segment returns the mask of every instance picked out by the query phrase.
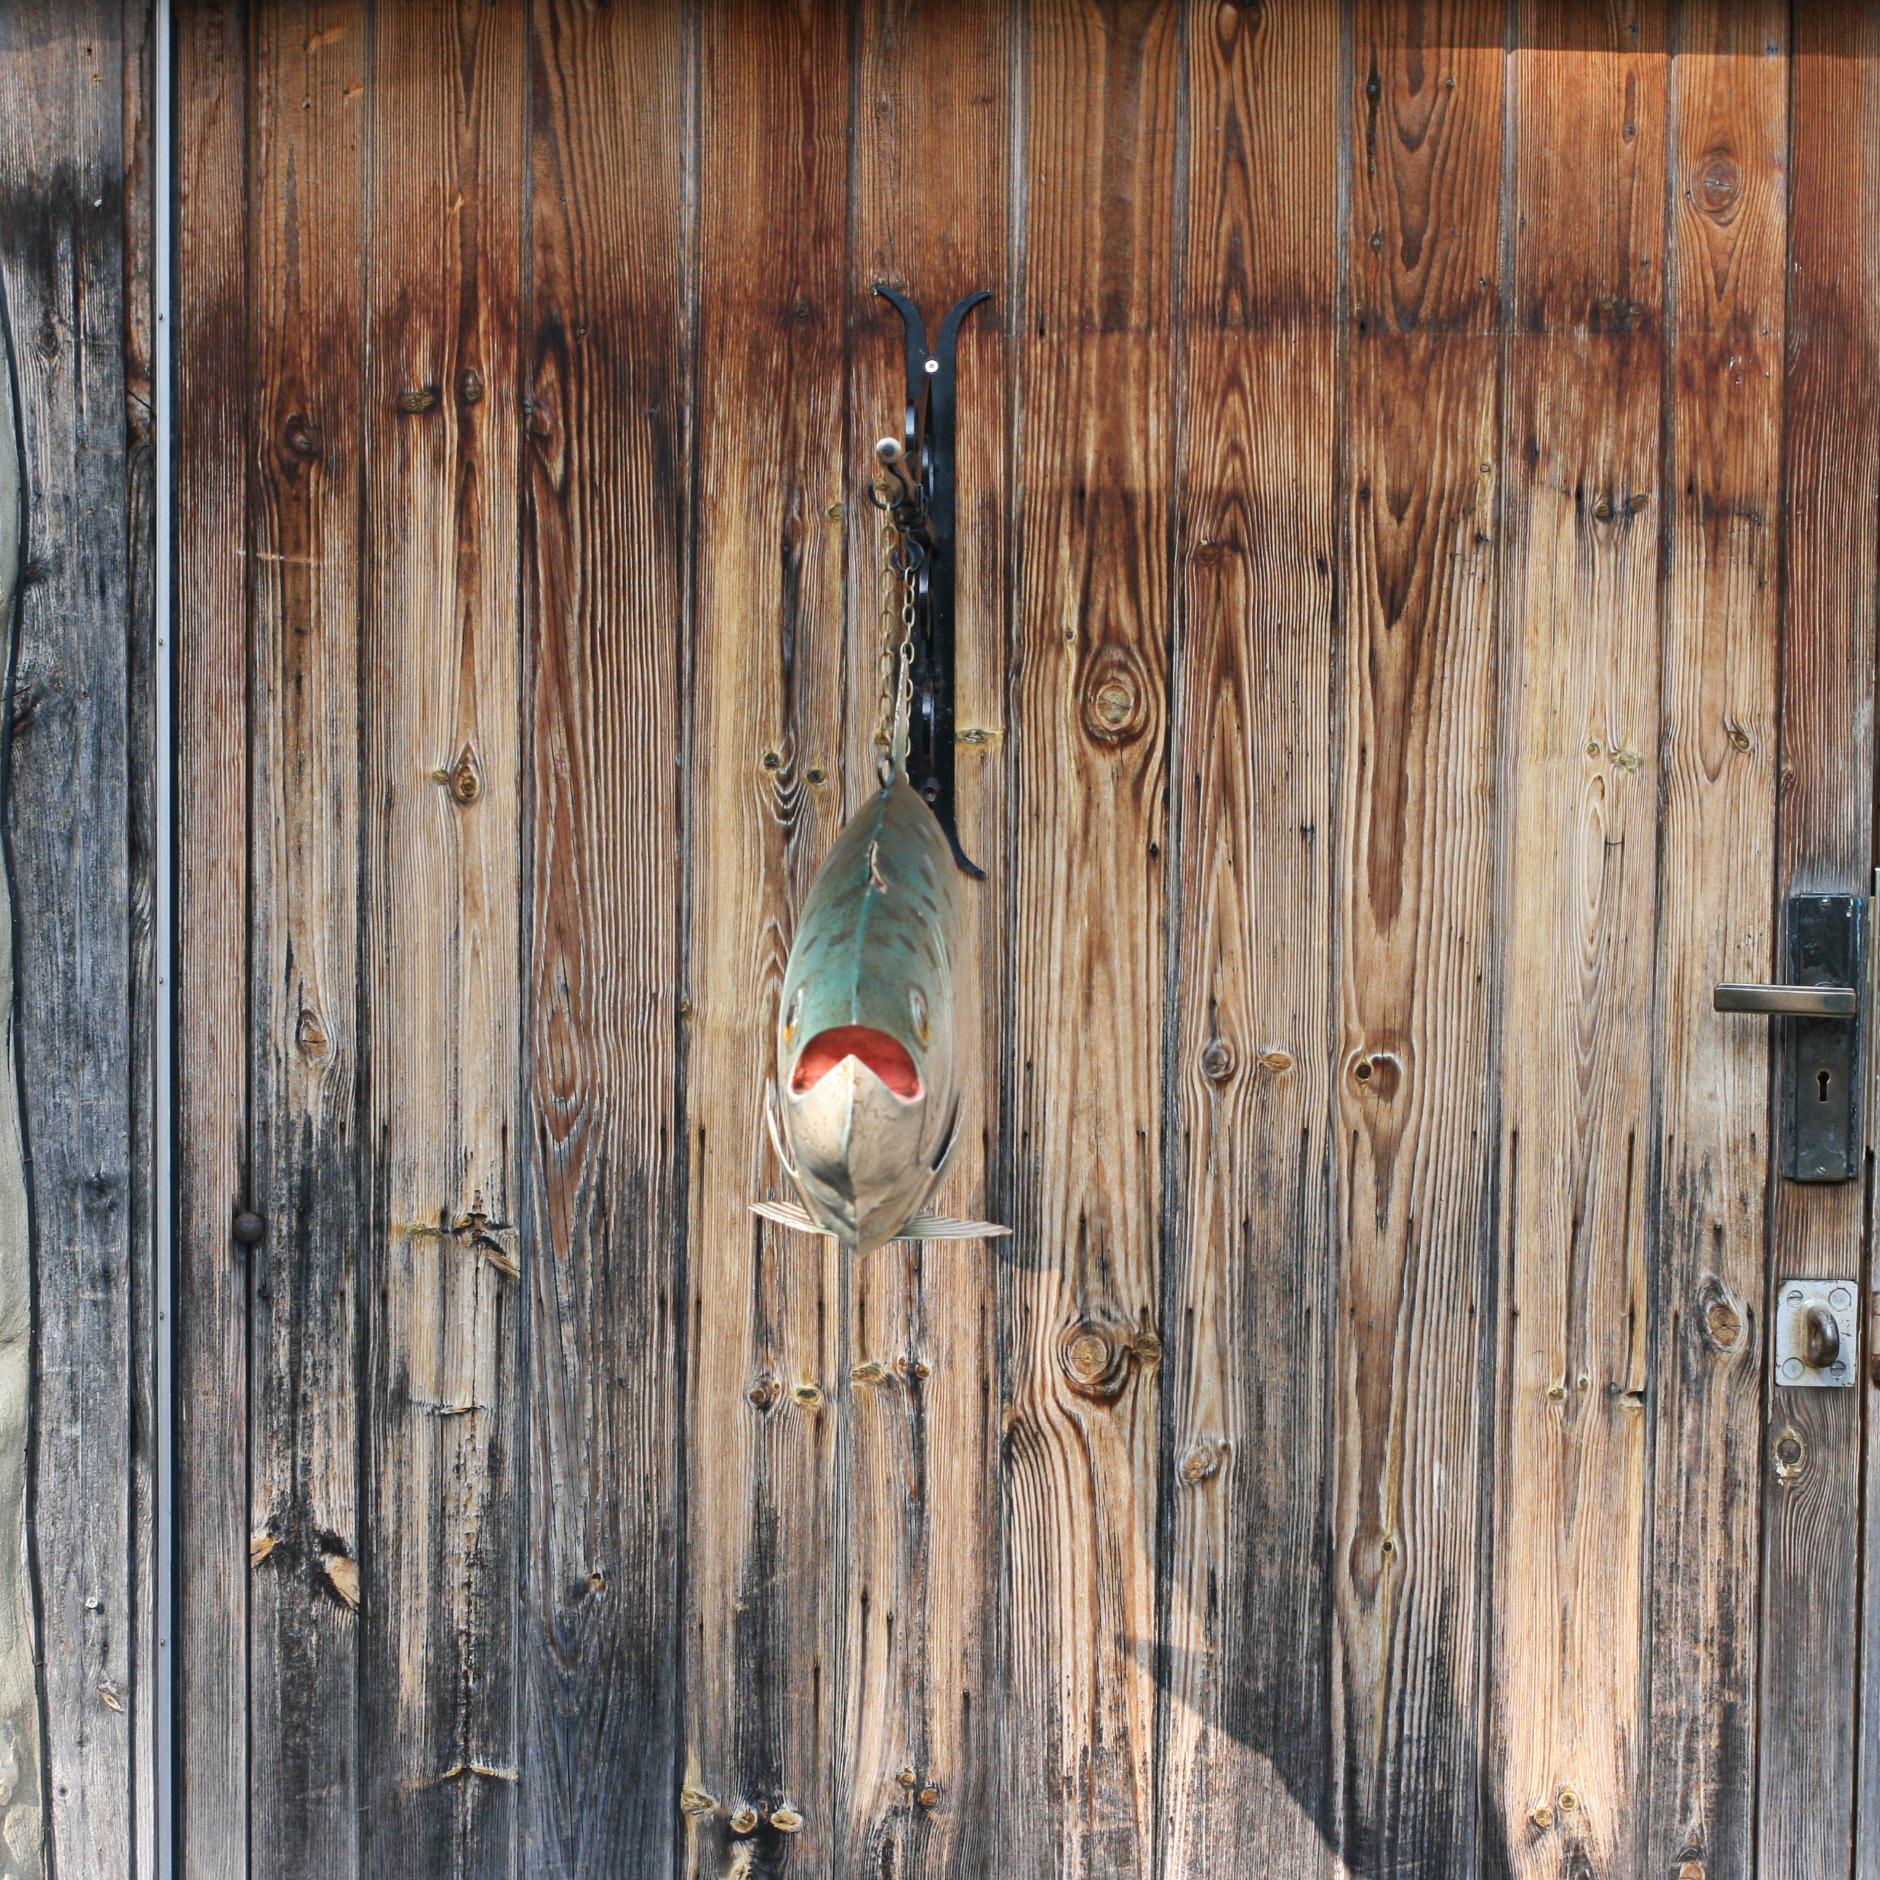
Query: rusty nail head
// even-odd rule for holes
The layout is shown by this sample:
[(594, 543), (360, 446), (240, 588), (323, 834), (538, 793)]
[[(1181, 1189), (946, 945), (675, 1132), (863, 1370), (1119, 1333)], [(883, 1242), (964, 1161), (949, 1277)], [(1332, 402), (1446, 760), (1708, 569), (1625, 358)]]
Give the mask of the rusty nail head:
[(265, 1222), (261, 1216), (251, 1211), (244, 1210), (236, 1213), (232, 1226), (233, 1237), (240, 1244), (250, 1246), (258, 1244), (263, 1240), (266, 1231)]

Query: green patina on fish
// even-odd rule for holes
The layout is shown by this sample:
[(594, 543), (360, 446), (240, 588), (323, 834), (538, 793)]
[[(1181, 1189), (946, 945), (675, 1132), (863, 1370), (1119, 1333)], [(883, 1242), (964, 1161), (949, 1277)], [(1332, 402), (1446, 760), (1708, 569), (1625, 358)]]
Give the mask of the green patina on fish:
[(1009, 1231), (983, 1223), (948, 1221), (920, 1213), (957, 1141), (962, 1104), (956, 1073), (954, 972), (963, 933), (957, 870), (939, 822), (896, 767), (889, 781), (844, 828), (809, 889), (787, 965), (780, 1008), (770, 1119), (773, 1142), (806, 1209), (758, 1202), (755, 1212), (796, 1229), (830, 1234), (865, 1252), (896, 1238), (969, 1238)]

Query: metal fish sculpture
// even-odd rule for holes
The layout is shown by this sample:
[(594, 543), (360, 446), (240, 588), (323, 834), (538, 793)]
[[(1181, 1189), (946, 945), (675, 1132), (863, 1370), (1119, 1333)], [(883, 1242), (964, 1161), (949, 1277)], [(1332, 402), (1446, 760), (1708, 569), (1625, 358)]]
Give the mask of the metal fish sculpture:
[(766, 1112), (774, 1146), (805, 1206), (755, 1202), (758, 1215), (798, 1230), (831, 1235), (866, 1253), (894, 1239), (966, 1239), (1006, 1234), (1008, 1228), (921, 1213), (958, 1139), (962, 1100), (956, 1077), (953, 974), (963, 925), (958, 879), (946, 833), (897, 765), (885, 784), (845, 827), (811, 885), (786, 967), (777, 1037), (777, 1075)]
[(920, 312), (904, 295), (876, 287), (900, 312), (907, 340), (904, 439), (884, 438), (874, 453), (887, 478), (870, 492), (884, 516), (882, 694), (876, 732), (881, 788), (842, 831), (810, 887), (786, 968), (766, 1116), (773, 1144), (804, 1206), (758, 1201), (755, 1213), (796, 1230), (831, 1236), (864, 1253), (897, 1238), (964, 1239), (1006, 1234), (1006, 1228), (924, 1214), (958, 1137), (961, 1111), (954, 1042), (954, 970), (963, 935), (958, 873), (981, 874), (960, 846), (954, 810), (955, 371), (960, 323), (991, 296), (983, 289), (954, 304), (930, 353)]

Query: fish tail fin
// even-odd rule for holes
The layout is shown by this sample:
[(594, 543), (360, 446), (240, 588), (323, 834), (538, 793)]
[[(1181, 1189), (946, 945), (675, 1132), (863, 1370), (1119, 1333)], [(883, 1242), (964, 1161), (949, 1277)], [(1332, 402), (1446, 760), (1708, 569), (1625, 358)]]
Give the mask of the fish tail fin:
[(838, 1238), (814, 1220), (807, 1210), (785, 1202), (757, 1201), (750, 1204), (750, 1211), (767, 1220), (795, 1231), (827, 1238)]
[(923, 1214), (913, 1217), (895, 1238), (901, 1239), (943, 1241), (1006, 1237), (1013, 1231), (1010, 1227), (977, 1220), (962, 1220), (931, 1214)]

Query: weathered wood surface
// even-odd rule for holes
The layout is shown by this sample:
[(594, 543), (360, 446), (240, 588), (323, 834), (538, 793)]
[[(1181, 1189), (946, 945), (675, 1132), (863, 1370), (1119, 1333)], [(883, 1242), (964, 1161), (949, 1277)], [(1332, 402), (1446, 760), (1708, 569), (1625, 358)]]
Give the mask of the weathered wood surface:
[(793, 914), (847, 809), (869, 785), (847, 769), (842, 501), (848, 474), (844, 360), (848, 293), (851, 25), (844, 10), (745, 0), (701, 19), (697, 102), (696, 599), (690, 662), (685, 836), (689, 850), (685, 1125), (688, 1162), (685, 1451), (700, 1462), (687, 1478), (683, 1542), (683, 1871), (699, 1880), (742, 1865), (748, 1873), (847, 1871), (847, 1625), (850, 1270), (836, 1245), (758, 1223), (747, 1204), (784, 1180), (765, 1139), (761, 1104)]
[(360, 1870), (487, 1876), (512, 1870), (518, 1782), (516, 1645), (522, 1544), (517, 1493), (521, 923), (517, 325), (522, 256), (525, 17), (520, 3), (377, 8), (373, 11), (366, 182), (361, 638), (361, 961), (366, 1198), (365, 1437), (360, 1515), (360, 1661), (372, 1695), (360, 1710)]
[(1491, 1754), (1498, 1772), (1499, 1816), (1516, 1874), (1644, 1872), (1637, 1801), (1643, 1756), (1649, 1376), (1646, 1351), (1653, 1075), (1652, 984), (1659, 734), (1657, 615), (1667, 54), (1661, 10), (1561, 1), (1524, 12), (1511, 74), (1510, 326), (1505, 349), (1503, 933), (1498, 979), (1502, 1004), (1495, 1569), (1491, 1589)]
[(172, 984), (159, 985), (156, 968), (158, 768), (157, 712), (155, 327), (157, 300), (154, 291), (155, 7), (126, 3), (123, 12), (121, 93), (124, 206), (122, 258), (128, 634), (126, 723), (129, 904), (131, 1175), (129, 1189), (131, 1348), (131, 1529), (130, 1640), (131, 1840), (137, 1858), (150, 1865), (159, 1831), (155, 1737), (159, 1704), (157, 1594), (159, 1340), (169, 1333), (159, 1318), (155, 1231), (156, 1031), (158, 1007), (174, 997)]
[(1339, 1312), (1333, 1346), (1333, 1594), (1335, 1613), (1333, 1739), (1339, 1853), (1358, 1872), (1494, 1871), (1493, 1819), (1478, 1812), (1488, 1470), (1483, 1394), (1493, 1347), (1495, 1067), (1497, 774), (1501, 729), (1497, 596), (1502, 477), (1498, 361), (1503, 83), (1499, 9), (1485, 4), (1443, 16), (1393, 0), (1359, 0), (1353, 31), (1349, 348), (1342, 392), (1345, 640), (1337, 830), (1340, 952), (1334, 1113), (1339, 1171)]
[[(1825, 1235), (1861, 1261), (1859, 1197), (1782, 1194), (1769, 1173), (1767, 1028), (1709, 1011), (1714, 979), (1768, 977), (1785, 886), (1859, 886), (1870, 863), (1876, 214), (1856, 136), (1880, 48), (1852, 15), (1739, 0), (976, 3), (263, 4), (179, 17), (181, 1062), (181, 1837), (186, 1872), (1191, 1875), (1236, 1858), (1279, 1876), (1750, 1874), (1880, 1867), (1859, 1789), (1859, 1550), (1832, 1508), (1858, 1478), (1857, 1395), (1806, 1404), (1767, 1387), (1767, 1286)], [(938, 312), (987, 285), (963, 346), (961, 790), (978, 946), (972, 1132), (947, 1200), (1018, 1227), (1001, 1246), (895, 1249), (854, 1266), (745, 1212), (780, 1181), (760, 1121), (774, 1003), (795, 909), (835, 829), (869, 789), (879, 574), (867, 446), (898, 420), (899, 326), (868, 290), (886, 277)], [(126, 1263), (88, 1297), (121, 1357), (41, 1387), (117, 1393), (114, 1522), (86, 1532), (133, 1584), (136, 1294)], [(116, 1815), (64, 1803), (78, 1871), (131, 1834), (119, 1717), (78, 1712), (77, 1653), (49, 1669), (51, 1754), (123, 1793)], [(74, 425), (58, 319), (22, 367), (41, 465)], [(85, 824), (30, 779), (11, 816), (60, 814), (60, 865), (102, 870), (100, 782)], [(91, 985), (131, 1009), (133, 844), (119, 840), (111, 970)], [(27, 217), (0, 250), (50, 315), (63, 252)], [(90, 107), (46, 83), (7, 152)], [(244, 1278), (228, 1220), (251, 1199), (270, 1221)], [(68, 1284), (132, 1217), (94, 1208)], [(123, 566), (56, 630), (131, 604)], [(55, 679), (19, 743), (77, 724)], [(24, 950), (80, 902), (21, 909)], [(125, 725), (122, 629), (100, 668)], [(101, 1103), (138, 1047), (86, 1068)]]
[(368, 1219), (360, 1126), (368, 1038), (362, 1018), (359, 936), (362, 538), (365, 484), (363, 421), (368, 46), (362, 18), (333, 20), (315, 4), (269, 7), (251, 17), (247, 148), (251, 207), (247, 247), (249, 770), (249, 1109), (245, 1195), (222, 1197), (215, 1230), (244, 1205), (263, 1217), (267, 1238), (248, 1252), (250, 1329), (249, 1545), (250, 1835), (284, 1879), (323, 1871), (342, 1880), (360, 1874), (359, 1643), (363, 1325)]
[[(126, 395), (123, 22), (119, 6), (47, 3), (0, 13), (0, 273), (12, 332), (25, 491), (25, 572), (12, 651), (6, 815), (16, 1004), (3, 1076), (12, 1080), (18, 1052), (32, 1217), (33, 1383), (29, 1488), (43, 1755), (23, 1755), (0, 1825), (1, 1860), (20, 1873), (39, 1871), (41, 1813), (53, 1869), (62, 1875), (125, 1872), (134, 1852), (133, 1665), (148, 1611), (138, 1608), (133, 1274), (149, 1271), (136, 1257), (135, 1062), (132, 737), (130, 506)], [(27, 1257), (17, 1155), (0, 1148), (8, 1167), (0, 1191), (9, 1266)]]
[(671, 1868), (682, 1821), (675, 1798), (682, 1708), (679, 1525), (684, 1479), (674, 1462), (681, 1401), (685, 1134), (676, 1098), (684, 1060), (684, 702), (689, 664), (690, 447), (689, 303), (691, 33), (679, 6), (534, 6), (530, 23), (529, 286), (524, 315), (524, 656), (526, 679), (526, 1258), (527, 1376), (525, 1600), (521, 1627), (520, 1871), (552, 1875)]
[(999, 1695), (1003, 1865), (1016, 1880), (1057, 1873), (1148, 1877), (1155, 1865), (1155, 1555), (1161, 1451), (1161, 1113), (1168, 893), (1168, 726), (1173, 595), (1174, 257), (1181, 49), (1180, 9), (1154, 0), (1114, 8), (1067, 0), (1028, 8), (1013, 54), (1022, 104), (1023, 221), (1010, 293), (1015, 324), (1015, 607), (1011, 661), (1012, 808), (1001, 862), (1011, 893), (1008, 1074), (1011, 1250), (1001, 1258), (1004, 1688)]
[(247, 1880), (249, 1681), (249, 1429), (229, 1407), (248, 1404), (249, 1356), (246, 1275), (230, 1233), (235, 1208), (246, 1203), (249, 915), (249, 443), (246, 195), (249, 100), (245, 22), (238, 6), (179, 9), (174, 54), (176, 116), (192, 133), (176, 169), (174, 243), (180, 277), (192, 285), (174, 307), (175, 456), (192, 494), (177, 516), (175, 619), (188, 625), (177, 637), (174, 668), (177, 957), (174, 1344), (174, 1555), (177, 1587), (196, 1591), (175, 1601), (174, 1656), (176, 1858), (182, 1871), (209, 1880)]
[[(1880, 360), (1876, 359), (1872, 310), (1880, 306), (1880, 246), (1848, 232), (1880, 227), (1880, 20), (1871, 8), (1805, 7), (1794, 10), (1788, 98), (1786, 325), (1782, 462), (1777, 492), (1783, 536), (1775, 890), (1868, 894), (1874, 877), (1876, 567), (1880, 562)], [(1853, 1390), (1787, 1390), (1765, 1375), (1767, 1418), (1762, 1455), (1761, 1662), (1757, 1824), (1760, 1873), (1842, 1872), (1857, 1817), (1880, 1810), (1880, 1790), (1856, 1785), (1858, 1720), (1870, 1743), (1880, 1731), (1880, 1709), (1860, 1707), (1862, 1524), (1849, 1516), (1860, 1505), (1864, 1382)], [(1861, 1286), (1870, 1215), (1861, 1184), (1807, 1186), (1774, 1182), (1766, 1280), (1772, 1309), (1787, 1278), (1837, 1278)]]
[[(7, 1023), (5, 1061), (0, 1063), (0, 1366), (0, 1871), (11, 1880), (34, 1880), (40, 1872), (42, 1739), (37, 1687), (37, 1619), (29, 1565), (28, 1474), (33, 1365), (31, 1249), (14, 1028)], [(23, 568), (24, 503), (23, 462), (14, 387), (13, 339), (0, 280), (0, 629), (10, 670)], [(11, 1014), (14, 986), (10, 877), (0, 937), (4, 960), (0, 992)]]
[(1768, 1027), (1722, 1024), (1707, 1007), (1716, 979), (1770, 979), (1776, 966), (1772, 920), (1778, 693), (1778, 530), (1784, 303), (1785, 64), (1786, 10), (1721, 3), (1683, 8), (1671, 81), (1667, 276), (1664, 573), (1661, 656), (1662, 762), (1657, 980), (1660, 1184), (1649, 1354), (1654, 1417), (1646, 1872), (1753, 1873), (1758, 1649), (1757, 1586), (1767, 1200), (1771, 1179)]
[[(1327, 1374), (1335, 1334), (1334, 1167), (1329, 1111), (1336, 703), (1332, 642), (1337, 549), (1343, 103), (1338, 14), (1329, 7), (1255, 11), (1223, 7), (1190, 18), (1186, 54), (1189, 136), (1182, 388), (1176, 469), (1181, 668), (1172, 740), (1178, 941), (1173, 969), (1173, 1057), (1165, 1069), (1171, 1207), (1162, 1286), (1167, 1334), (1158, 1630), (1166, 1667), (1159, 1733), (1158, 1872), (1205, 1873), (1231, 1848), (1247, 1870), (1302, 1877), (1333, 1872), (1328, 1550), (1332, 1441)], [(1272, 1536), (1271, 1549), (1249, 1550), (1248, 1534)]]

